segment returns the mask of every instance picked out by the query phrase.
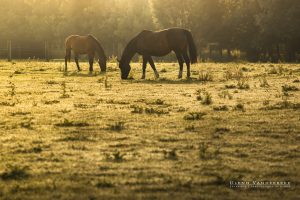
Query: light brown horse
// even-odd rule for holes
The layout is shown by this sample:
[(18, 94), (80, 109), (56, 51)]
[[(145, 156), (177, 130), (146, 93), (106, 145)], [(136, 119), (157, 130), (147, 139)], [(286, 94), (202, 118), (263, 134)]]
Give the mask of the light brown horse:
[(91, 73), (93, 70), (93, 65), (94, 61), (95, 53), (97, 53), (99, 58), (98, 62), (100, 66), (101, 72), (106, 72), (106, 66), (107, 58), (102, 47), (99, 42), (94, 36), (90, 35), (86, 36), (72, 35), (68, 37), (67, 37), (65, 41), (65, 48), (66, 52), (65, 59), (65, 71), (67, 71), (67, 61), (69, 61), (70, 63), (72, 49), (75, 55), (75, 61), (79, 72), (80, 68), (78, 60), (79, 59), (79, 55), (82, 55), (87, 54), (88, 56), (90, 68), (89, 69)]
[[(178, 28), (171, 28), (155, 32), (147, 30), (145, 30), (140, 33), (129, 42), (124, 51), (121, 58), (119, 65), (121, 72), (121, 79), (127, 79), (131, 69), (130, 62), (134, 55), (137, 53), (143, 56), (143, 72), (142, 79), (145, 79), (146, 67), (148, 62), (149, 62), (157, 78), (160, 76), (157, 71), (154, 63), (151, 56), (156, 56), (161, 57), (167, 55), (173, 51), (176, 55), (179, 63), (180, 68), (178, 78), (182, 79), (183, 67), (184, 61), (187, 66), (187, 77), (190, 78), (190, 64), (197, 63), (197, 53), (196, 46), (194, 40), (190, 31), (184, 29)], [(189, 55), (187, 54), (189, 49)]]

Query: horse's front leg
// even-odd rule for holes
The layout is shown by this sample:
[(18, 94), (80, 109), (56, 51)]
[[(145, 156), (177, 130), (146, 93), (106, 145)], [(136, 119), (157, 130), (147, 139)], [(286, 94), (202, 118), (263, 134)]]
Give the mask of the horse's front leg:
[(186, 51), (183, 55), (184, 60), (187, 66), (187, 78), (189, 79), (191, 75), (190, 68), (190, 66), (191, 62), (189, 57)]
[(157, 71), (153, 60), (152, 57), (149, 57), (149, 62), (151, 66), (151, 67), (153, 70), (155, 74), (156, 79), (160, 78), (159, 77), (159, 73)]
[(143, 72), (142, 77), (141, 79), (145, 79), (146, 77), (146, 69), (148, 61), (148, 60), (147, 56), (143, 56), (143, 64), (142, 69), (143, 71), (142, 74)]

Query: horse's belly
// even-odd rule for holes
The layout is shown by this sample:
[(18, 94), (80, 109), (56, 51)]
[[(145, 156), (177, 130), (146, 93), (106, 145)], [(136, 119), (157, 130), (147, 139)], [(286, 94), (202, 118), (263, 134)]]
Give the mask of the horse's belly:
[(170, 53), (171, 51), (171, 50), (166, 42), (158, 41), (154, 41), (156, 42), (148, 42), (142, 43), (138, 49), (139, 49), (138, 53), (142, 55), (147, 55), (161, 57), (166, 55)]

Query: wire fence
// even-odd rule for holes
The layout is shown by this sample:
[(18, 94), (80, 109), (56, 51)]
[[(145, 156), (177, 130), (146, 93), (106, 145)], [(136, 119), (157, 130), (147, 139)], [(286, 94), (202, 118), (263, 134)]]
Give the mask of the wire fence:
[[(63, 59), (65, 55), (65, 51), (62, 45), (50, 45), (47, 41), (28, 45), (20, 45), (16, 42), (12, 41), (9, 41), (0, 43), (0, 59), (6, 59), (9, 61), (16, 59), (30, 59), (47, 60), (45, 61), (54, 60), (58, 60)], [(214, 44), (199, 52), (199, 56), (202, 62), (211, 61), (225, 61), (231, 59), (235, 59), (242, 58), (243, 56), (240, 51), (232, 51), (232, 55), (228, 56), (225, 50), (220, 49)], [(173, 53), (164, 57), (160, 57), (154, 58), (155, 61), (162, 62), (173, 62), (177, 60), (175, 54)], [(111, 57), (115, 57), (114, 55), (120, 56), (122, 52), (122, 48), (118, 47), (117, 52), (112, 52), (106, 56)], [(136, 55), (133, 59), (133, 61), (142, 62), (141, 56)], [(85, 56), (82, 56), (82, 59), (86, 59)]]
[(63, 58), (64, 56), (64, 52), (63, 48), (59, 48), (51, 46), (50, 46), (48, 42), (30, 45), (20, 45), (11, 41), (7, 41), (7, 42), (6, 46), (3, 42), (0, 46), (0, 59), (5, 59), (9, 60), (16, 59), (35, 59), (48, 60), (58, 58)]

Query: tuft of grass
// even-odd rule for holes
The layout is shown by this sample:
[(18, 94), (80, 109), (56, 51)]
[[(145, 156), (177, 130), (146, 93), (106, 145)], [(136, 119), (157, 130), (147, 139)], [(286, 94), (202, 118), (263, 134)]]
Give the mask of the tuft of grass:
[(79, 122), (69, 121), (68, 119), (64, 119), (64, 121), (60, 123), (55, 124), (55, 126), (60, 127), (86, 127), (90, 125), (86, 122)]
[(106, 155), (106, 159), (107, 161), (116, 162), (121, 162), (125, 161), (125, 154), (122, 154), (122, 153), (118, 151), (116, 152), (115, 153)]
[(47, 105), (51, 105), (60, 103), (60, 101), (56, 100), (53, 100), (49, 101), (45, 101), (44, 104)]
[(272, 65), (268, 72), (268, 74), (271, 74), (276, 75), (274, 74), (278, 75), (282, 75), (284, 72), (288, 71), (288, 70), (281, 66), (276, 67)]
[(29, 121), (23, 122), (20, 123), (20, 127), (27, 129), (34, 129), (32, 127), (32, 123), (30, 119)]
[(199, 146), (199, 158), (202, 160), (206, 160), (208, 157), (207, 153), (208, 147), (208, 145), (204, 143), (201, 143)]
[(270, 86), (265, 76), (263, 77), (259, 80), (260, 82), (260, 87), (262, 87), (266, 88), (270, 87)]
[(295, 83), (300, 83), (300, 80), (298, 79), (296, 79), (292, 82)]
[(170, 151), (164, 151), (164, 158), (170, 160), (178, 160), (178, 155), (177, 157), (176, 149), (174, 149)]
[(104, 79), (104, 86), (106, 90), (113, 88), (112, 87), (112, 85), (108, 83), (108, 76), (106, 75)]
[(209, 82), (213, 81), (213, 76), (212, 72), (208, 71), (207, 72), (201, 71), (200, 71), (198, 76), (198, 80), (204, 82)]
[(237, 67), (236, 68), (230, 69), (229, 68), (226, 72), (225, 70), (224, 77), (227, 81), (229, 80), (236, 79), (234, 80), (239, 80), (245, 77), (244, 76), (244, 75), (242, 70)]
[(100, 180), (94, 185), (98, 188), (110, 188), (114, 187), (114, 184), (110, 182), (109, 182), (106, 180), (101, 180), (100, 182)]
[(213, 110), (216, 111), (228, 111), (229, 109), (227, 105), (220, 105), (222, 106), (217, 106), (213, 107)]
[(109, 124), (108, 126), (108, 130), (115, 131), (119, 132), (125, 129), (125, 123), (123, 122), (116, 122), (113, 124)]
[(202, 104), (205, 105), (211, 105), (213, 103), (212, 99), (212, 95), (208, 92), (204, 90), (200, 89), (201, 90), (197, 90), (196, 93), (197, 97), (196, 97), (199, 102), (200, 100)]
[(285, 92), (295, 91), (299, 91), (299, 88), (295, 87), (297, 86), (289, 85), (286, 85), (282, 86), (282, 91)]
[(61, 83), (62, 93), (60, 98), (68, 98), (71, 96), (67, 94), (67, 90), (66, 87), (67, 89), (66, 82), (64, 81)]
[(17, 70), (13, 73), (17, 75), (19, 74), (23, 74), (23, 72)]
[(5, 181), (10, 180), (20, 180), (28, 178), (30, 176), (28, 172), (26, 167), (21, 167), (12, 165), (8, 165), (6, 171), (0, 174), (0, 178)]
[(155, 108), (145, 108), (145, 113), (148, 114), (157, 114), (158, 115), (169, 114), (169, 112), (163, 109)]
[(144, 112), (144, 108), (140, 106), (134, 105), (129, 106), (134, 109), (130, 112), (132, 113), (137, 114), (142, 114)]
[(225, 127), (219, 127), (215, 129), (215, 132), (218, 133), (223, 133), (230, 132), (230, 129)]
[(238, 80), (237, 87), (237, 88), (242, 90), (246, 90), (250, 89), (250, 85), (249, 85), (247, 80), (243, 78), (243, 79)]
[(79, 103), (78, 104), (74, 104), (74, 106), (75, 108), (86, 109), (97, 107), (97, 105), (91, 105)]
[(202, 112), (192, 112), (188, 113), (188, 114), (184, 116), (184, 120), (192, 121), (195, 120), (202, 120), (205, 115), (207, 115), (206, 113)]
[(164, 100), (158, 99), (156, 99), (154, 103), (154, 104), (159, 105), (164, 105), (165, 101), (164, 103)]
[(232, 84), (228, 85), (225, 85), (225, 88), (228, 89), (236, 89), (238, 87), (236, 85)]
[(22, 116), (31, 114), (31, 112), (27, 112), (20, 111), (16, 112), (11, 113), (11, 116)]
[(218, 97), (219, 95), (219, 97), (224, 99), (228, 98), (230, 100), (234, 99), (233, 98), (233, 96), (228, 92), (230, 91), (221, 91), (223, 92), (219, 93)]
[(220, 154), (220, 148), (212, 149), (209, 150), (209, 148), (208, 144), (204, 143), (201, 143), (199, 146), (199, 158), (202, 160), (207, 160), (212, 159), (216, 157)]
[(16, 94), (16, 88), (14, 83), (10, 82), (10, 89), (11, 87), (10, 94), (11, 98), (13, 98)]
[(202, 100), (202, 104), (205, 105), (211, 105), (213, 103), (211, 94), (207, 92), (208, 93), (205, 93)]
[(185, 126), (185, 131), (187, 131), (194, 132), (196, 129), (194, 125), (190, 125), (186, 127)]
[(244, 104), (240, 103), (238, 103), (234, 108), (234, 110), (238, 111), (242, 111), (245, 112), (245, 108)]
[(51, 81), (46, 81), (46, 84), (50, 85), (54, 85), (59, 83), (53, 80), (49, 80)]
[(161, 69), (160, 73), (161, 72), (162, 73), (166, 73), (167, 71), (165, 68)]
[(262, 109), (266, 110), (274, 110), (289, 109), (299, 110), (300, 108), (300, 103), (293, 103), (287, 100), (283, 100), (282, 102), (277, 103), (273, 105), (266, 106), (266, 107)]

